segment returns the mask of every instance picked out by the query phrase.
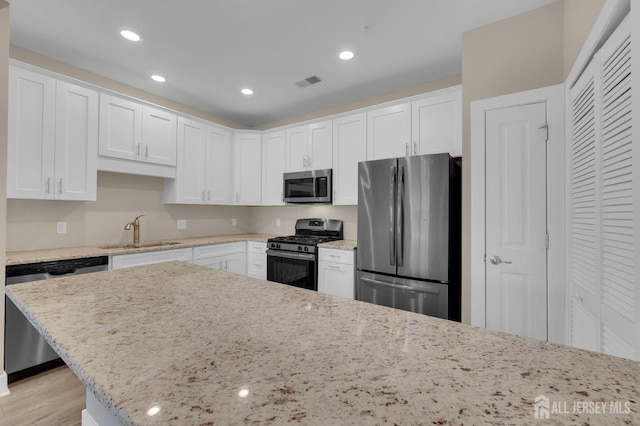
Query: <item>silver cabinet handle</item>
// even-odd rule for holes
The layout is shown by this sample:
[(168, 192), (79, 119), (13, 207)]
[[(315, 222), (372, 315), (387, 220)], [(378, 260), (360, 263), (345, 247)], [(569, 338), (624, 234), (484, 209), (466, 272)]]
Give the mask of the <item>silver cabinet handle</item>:
[(495, 255), (489, 259), (492, 264), (494, 265), (498, 265), (502, 263), (509, 264), (513, 263), (511, 262), (513, 261), (504, 261), (497, 255)]
[(405, 153), (407, 157), (409, 154), (409, 144), (407, 143), (405, 143)]
[(239, 194), (240, 193), (236, 192), (236, 202), (239, 202)]
[(417, 155), (418, 153), (418, 149), (417, 142), (414, 141), (413, 146), (414, 144), (414, 155)]
[(211, 192), (209, 189), (207, 192), (207, 201), (210, 201), (211, 199)]
[(58, 193), (61, 194), (62, 194), (62, 186), (63, 188), (62, 178), (60, 178), (58, 184)]
[(339, 266), (328, 264), (327, 267), (334, 270), (339, 270), (340, 268)]
[(51, 185), (51, 179), (50, 177), (46, 179), (45, 186), (45, 190), (47, 194), (49, 194), (51, 189), (50, 187)]
[(136, 155), (139, 156), (141, 151), (141, 145), (139, 142), (136, 147)]
[(312, 166), (312, 157), (308, 157), (307, 164), (310, 169)]
[(201, 201), (205, 201), (205, 192), (203, 189), (201, 192)]
[(229, 260), (225, 259), (225, 271), (229, 270), (228, 269), (228, 261)]
[(306, 168), (307, 166), (307, 157), (305, 157), (307, 156), (303, 157), (303, 167)]
[(149, 144), (145, 145), (145, 157), (148, 158), (149, 156), (149, 145), (147, 145)]

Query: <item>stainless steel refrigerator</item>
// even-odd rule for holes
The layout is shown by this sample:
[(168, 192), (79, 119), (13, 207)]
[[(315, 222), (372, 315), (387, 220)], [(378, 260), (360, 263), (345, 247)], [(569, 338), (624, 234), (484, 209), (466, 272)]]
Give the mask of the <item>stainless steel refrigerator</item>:
[(435, 154), (391, 159), (359, 162), (358, 190), (357, 269), (356, 299), (373, 303), (453, 320), (460, 321), (461, 241), (461, 167), (447, 154)]

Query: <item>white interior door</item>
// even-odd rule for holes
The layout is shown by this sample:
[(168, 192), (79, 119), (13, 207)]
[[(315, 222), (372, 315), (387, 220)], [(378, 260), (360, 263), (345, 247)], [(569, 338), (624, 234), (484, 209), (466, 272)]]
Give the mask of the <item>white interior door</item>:
[(547, 271), (546, 142), (547, 138), (546, 117), (546, 104), (542, 102), (532, 104), (498, 109), (486, 112), (486, 318), (487, 328), (539, 339), (547, 340)]

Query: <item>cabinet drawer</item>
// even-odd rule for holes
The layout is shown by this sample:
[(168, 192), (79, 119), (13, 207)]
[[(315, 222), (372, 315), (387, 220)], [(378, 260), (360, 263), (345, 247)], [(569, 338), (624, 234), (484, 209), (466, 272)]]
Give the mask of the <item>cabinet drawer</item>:
[(354, 254), (353, 250), (343, 250), (333, 249), (319, 248), (319, 261), (323, 261), (353, 265), (354, 263)]
[(266, 259), (262, 259), (253, 257), (249, 259), (249, 262), (247, 266), (247, 275), (251, 277), (266, 279)]
[(247, 243), (247, 248), (248, 252), (252, 253), (261, 254), (265, 254), (267, 248), (267, 244), (264, 242), (260, 242), (250, 241), (248, 242)]
[(242, 252), (246, 251), (246, 242), (236, 242), (232, 243), (217, 244), (206, 246), (194, 247), (193, 252), (195, 260), (216, 256), (234, 253)]

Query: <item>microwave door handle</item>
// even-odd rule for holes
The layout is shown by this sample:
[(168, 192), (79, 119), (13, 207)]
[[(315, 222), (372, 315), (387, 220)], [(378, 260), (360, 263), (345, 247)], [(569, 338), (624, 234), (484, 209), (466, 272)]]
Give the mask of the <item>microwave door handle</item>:
[(391, 167), (391, 174), (389, 194), (390, 198), (389, 207), (389, 235), (390, 257), (390, 264), (395, 266), (396, 262), (395, 226), (396, 227), (395, 220), (396, 222), (395, 214), (394, 203), (396, 196), (396, 177), (397, 171), (395, 165)]
[(405, 198), (404, 194), (405, 190), (405, 170), (404, 166), (400, 166), (398, 180), (398, 191), (396, 210), (396, 221), (397, 235), (396, 239), (397, 251), (397, 263), (399, 267), (403, 267), (404, 255), (404, 204)]

